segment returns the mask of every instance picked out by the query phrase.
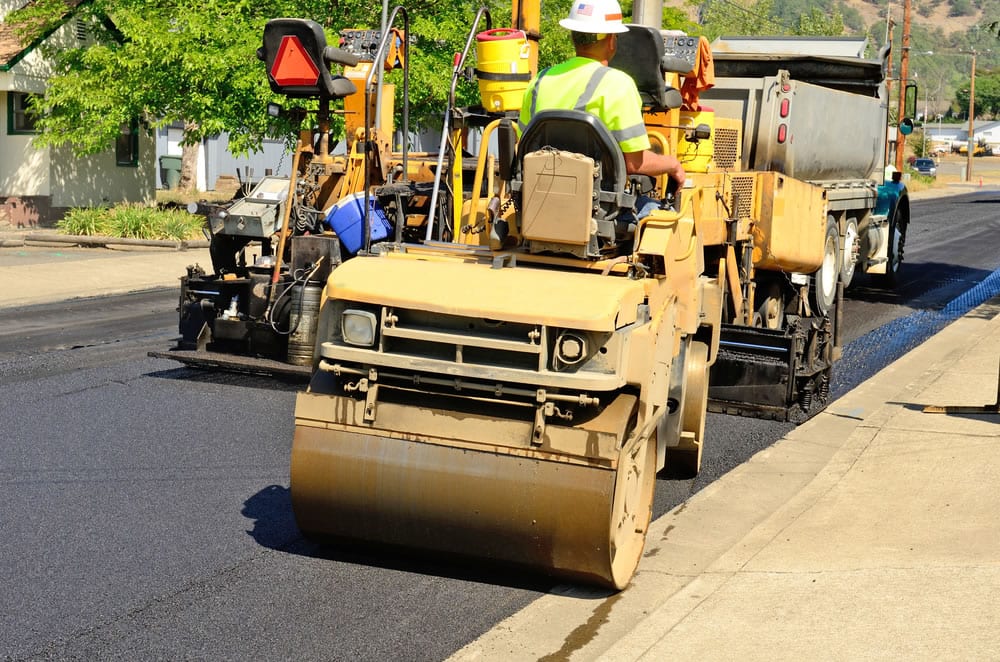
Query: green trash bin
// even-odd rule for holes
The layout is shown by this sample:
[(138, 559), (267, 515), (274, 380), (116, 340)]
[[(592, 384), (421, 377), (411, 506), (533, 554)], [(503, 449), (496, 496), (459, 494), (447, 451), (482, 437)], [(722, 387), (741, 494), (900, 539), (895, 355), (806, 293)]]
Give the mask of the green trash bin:
[(181, 164), (182, 160), (180, 156), (165, 156), (159, 157), (160, 166), (161, 182), (166, 189), (176, 189), (179, 185), (181, 173)]

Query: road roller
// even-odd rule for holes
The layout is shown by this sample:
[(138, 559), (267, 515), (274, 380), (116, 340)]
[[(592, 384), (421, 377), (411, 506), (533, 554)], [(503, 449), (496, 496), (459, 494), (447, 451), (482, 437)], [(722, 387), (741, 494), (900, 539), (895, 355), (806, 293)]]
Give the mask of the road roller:
[[(417, 217), (408, 210), (414, 196), (404, 178), (369, 192), (396, 229), (395, 240), (366, 241), (354, 257), (330, 272), (322, 294), (309, 388), (297, 396), (290, 472), (291, 498), (296, 522), (305, 536), (318, 541), (354, 541), (488, 561), (618, 590), (628, 586), (641, 557), (650, 520), (657, 473), (667, 467), (690, 476), (698, 471), (704, 441), (709, 369), (718, 349), (724, 290), (725, 257), (706, 263), (698, 215), (715, 200), (698, 186), (674, 191), (666, 177), (631, 180), (617, 142), (598, 118), (578, 110), (541, 111), (521, 133), (516, 123), (527, 72), (519, 90), (507, 87), (514, 76), (479, 75), (483, 108), (448, 110), (428, 214)], [(658, 29), (632, 25), (620, 40), (649, 91), (645, 111), (674, 119), (665, 147), (694, 132), (679, 125), (680, 93), (666, 85), (670, 65)], [(482, 9), (452, 72), (452, 89), (467, 67), (465, 60), (475, 36), (479, 68), (536, 49), (537, 11), (514, 18), (530, 22), (507, 31), (481, 30)], [(662, 201), (658, 208), (638, 221), (631, 212), (640, 191)], [(485, 146), (469, 167), (461, 163), (470, 131)]]

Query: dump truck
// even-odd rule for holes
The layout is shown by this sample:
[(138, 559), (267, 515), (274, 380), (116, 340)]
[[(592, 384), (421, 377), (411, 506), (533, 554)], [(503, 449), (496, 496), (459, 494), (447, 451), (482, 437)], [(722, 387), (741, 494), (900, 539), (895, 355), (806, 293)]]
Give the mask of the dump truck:
[(682, 145), (680, 154), (695, 181), (718, 192), (716, 218), (733, 219), (727, 227), (716, 225), (709, 252), (726, 252), (728, 294), (718, 356), (711, 371), (710, 408), (716, 411), (800, 422), (826, 405), (833, 363), (840, 353), (838, 318), (844, 289), (853, 284), (858, 273), (868, 274), (869, 283), (891, 288), (896, 284), (902, 264), (911, 208), (905, 186), (883, 179), (886, 151), (887, 95), (884, 77), (887, 49), (871, 60), (843, 53), (836, 38), (722, 38), (713, 43), (714, 86), (699, 93), (699, 107), (690, 121), (707, 121), (712, 127), (712, 141), (702, 141), (694, 150)]

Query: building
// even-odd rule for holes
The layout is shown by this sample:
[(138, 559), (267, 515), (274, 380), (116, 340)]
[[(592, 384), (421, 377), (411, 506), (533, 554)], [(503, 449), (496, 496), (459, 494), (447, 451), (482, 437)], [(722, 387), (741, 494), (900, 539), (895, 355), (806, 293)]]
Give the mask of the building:
[[(943, 146), (949, 151), (956, 151), (968, 144), (968, 123), (939, 125), (934, 122), (929, 122), (924, 125), (928, 140), (936, 146)], [(993, 154), (1000, 155), (1000, 121), (977, 120), (973, 124), (973, 144), (984, 144), (992, 149)]]
[(71, 208), (112, 204), (126, 201), (143, 202), (153, 199), (156, 173), (155, 145), (151, 136), (134, 126), (125, 126), (114, 148), (98, 154), (81, 158), (74, 156), (69, 147), (36, 147), (32, 141), (37, 133), (29, 108), (31, 95), (44, 95), (53, 64), (45, 56), (46, 47), (73, 48), (88, 41), (87, 24), (74, 16), (80, 0), (68, 0), (62, 22), (52, 30), (27, 37), (20, 37), (15, 25), (6, 20), (11, 12), (31, 4), (36, 0), (0, 0), (0, 220), (19, 227), (53, 224)]
[[(256, 182), (265, 176), (272, 175), (289, 176), (291, 171), (292, 155), (283, 140), (265, 140), (260, 150), (246, 155), (236, 156), (228, 150), (229, 143), (227, 133), (203, 139), (199, 146), (196, 179), (196, 188), (200, 191), (213, 191), (230, 186), (235, 182), (246, 183)], [(157, 129), (155, 140), (157, 153), (160, 157), (181, 157), (182, 152), (181, 143), (184, 125), (178, 123)], [(159, 174), (156, 182), (157, 188), (168, 188), (167, 159), (160, 158), (158, 162)]]

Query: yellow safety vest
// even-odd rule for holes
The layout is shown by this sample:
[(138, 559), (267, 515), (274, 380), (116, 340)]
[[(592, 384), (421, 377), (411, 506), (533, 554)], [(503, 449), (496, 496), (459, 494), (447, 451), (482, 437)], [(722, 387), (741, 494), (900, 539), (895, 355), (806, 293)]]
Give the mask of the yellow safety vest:
[(520, 113), (519, 122), (522, 132), (537, 111), (559, 109), (572, 109), (586, 111), (600, 118), (625, 153), (651, 149), (641, 111), (641, 101), (636, 85), (629, 75), (619, 70), (605, 66), (594, 60), (577, 56), (542, 71), (529, 86), (525, 92)]

